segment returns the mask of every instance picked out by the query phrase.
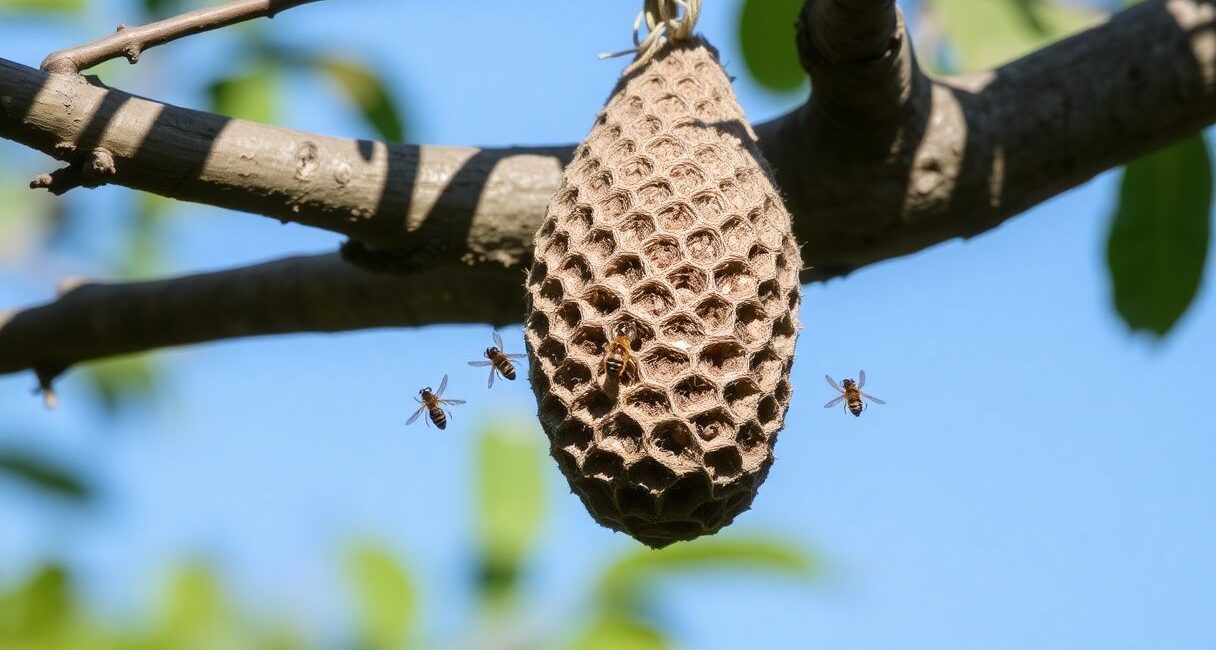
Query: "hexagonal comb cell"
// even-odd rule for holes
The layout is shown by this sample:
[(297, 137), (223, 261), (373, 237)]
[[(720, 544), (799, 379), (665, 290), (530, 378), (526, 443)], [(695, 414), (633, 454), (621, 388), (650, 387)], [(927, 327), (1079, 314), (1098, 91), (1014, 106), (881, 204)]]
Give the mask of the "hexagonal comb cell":
[(684, 422), (677, 420), (667, 420), (656, 425), (652, 433), (652, 439), (655, 446), (659, 449), (675, 456), (690, 455), (694, 453), (691, 430)]
[[(573, 211), (577, 203), (579, 195), (579, 191), (577, 187), (565, 187), (557, 192), (553, 200), (554, 212), (559, 215), (563, 215)], [(598, 166), (598, 161), (590, 160), (582, 165), (594, 164)]]
[(624, 461), (620, 456), (614, 453), (597, 448), (589, 453), (584, 462), (582, 470), (584, 474), (605, 481), (612, 481), (624, 475)]
[(756, 289), (756, 279), (746, 262), (738, 260), (733, 260), (722, 264), (714, 269), (714, 277), (715, 285), (719, 292), (736, 300), (755, 295)]
[(706, 229), (695, 232), (689, 235), (686, 240), (690, 257), (697, 262), (710, 263), (721, 257), (724, 253), (725, 249), (719, 237), (714, 231)]
[(562, 387), (571, 392), (577, 392), (582, 386), (591, 382), (592, 374), (591, 369), (581, 362), (571, 359), (563, 363), (555, 372), (553, 376), (553, 380), (558, 386)]
[(643, 278), (644, 272), (642, 261), (637, 255), (629, 254), (619, 254), (609, 261), (604, 270), (604, 274), (606, 282), (615, 283), (626, 288), (631, 287)]
[(589, 424), (574, 419), (570, 419), (562, 422), (555, 428), (554, 445), (560, 448), (569, 448), (584, 452), (590, 447), (594, 439), (593, 431)]
[(599, 326), (586, 325), (579, 328), (577, 332), (571, 340), (571, 345), (583, 353), (595, 357), (603, 356), (607, 346), (608, 340), (603, 328)]
[(730, 408), (737, 412), (747, 412), (754, 408), (760, 399), (761, 391), (756, 382), (749, 378), (742, 378), (727, 384), (723, 392), (723, 397)]
[(720, 330), (731, 325), (733, 321), (733, 310), (730, 303), (718, 296), (710, 296), (696, 305), (695, 312), (705, 325), (714, 330)]
[(762, 386), (774, 387), (782, 372), (782, 360), (769, 346), (751, 356), (749, 369), (758, 382)]
[(678, 242), (674, 238), (665, 236), (651, 238), (643, 247), (643, 252), (647, 259), (658, 269), (662, 270), (680, 261), (682, 257)]
[(686, 196), (702, 187), (705, 181), (705, 175), (699, 167), (692, 163), (685, 162), (673, 166), (668, 172), (668, 177), (672, 179), (672, 183), (676, 190)]
[(615, 166), (634, 154), (637, 150), (637, 146), (631, 139), (622, 139), (610, 147), (607, 156), (607, 161)]
[(739, 255), (746, 254), (755, 241), (755, 232), (751, 224), (746, 220), (739, 217), (733, 217), (724, 222), (721, 227), (723, 238), (728, 249), (733, 253)]
[(754, 421), (749, 421), (742, 424), (736, 434), (736, 443), (745, 451), (750, 451), (765, 443), (766, 438), (760, 425)]
[(583, 204), (579, 204), (564, 218), (562, 223), (566, 230), (576, 237), (582, 236), (591, 226), (592, 220), (592, 210), (590, 206)]
[(693, 158), (710, 176), (720, 177), (733, 173), (733, 165), (721, 147), (714, 144), (704, 144), (694, 148)]
[(643, 438), (643, 430), (636, 420), (623, 413), (617, 413), (607, 419), (603, 426), (604, 445), (608, 448), (614, 448), (626, 456), (631, 456), (641, 451)]
[(766, 311), (757, 301), (742, 302), (736, 309), (735, 314), (736, 325), (735, 332), (745, 343), (752, 344), (762, 341), (770, 335), (771, 331), (768, 324)]
[(657, 116), (644, 116), (632, 122), (630, 127), (635, 136), (643, 138), (647, 138), (652, 137), (661, 131), (663, 127), (662, 121)]
[(666, 180), (659, 179), (647, 183), (639, 188), (636, 193), (641, 206), (650, 207), (654, 207), (662, 204), (671, 199), (673, 195), (673, 191), (670, 184)]
[(708, 478), (704, 473), (695, 472), (681, 478), (665, 491), (660, 503), (660, 512), (667, 516), (690, 513), (702, 504), (709, 501), (712, 494), (712, 487)]
[(726, 203), (724, 198), (720, 194), (715, 191), (710, 190), (700, 192), (694, 195), (692, 199), (693, 204), (701, 218), (710, 222), (715, 222), (725, 214), (726, 210)]
[(630, 392), (624, 399), (624, 404), (631, 409), (651, 420), (657, 419), (670, 412), (671, 408), (667, 396), (663, 391), (650, 387), (641, 387)]
[(619, 170), (619, 174), (622, 184), (630, 186), (635, 186), (645, 180), (653, 173), (654, 167), (654, 163), (648, 157), (642, 156), (637, 156), (624, 163)]
[(597, 389), (589, 392), (583, 395), (576, 400), (572, 406), (572, 410), (576, 413), (585, 414), (592, 420), (597, 420), (608, 414), (612, 409), (613, 405), (613, 401), (612, 397), (602, 390)]
[(724, 409), (719, 407), (699, 414), (692, 418), (693, 427), (698, 437), (705, 442), (713, 441), (720, 437), (733, 439), (733, 435), (735, 431), (735, 424), (729, 413)]
[(557, 324), (559, 329), (564, 333), (569, 332), (576, 328), (582, 320), (581, 310), (576, 302), (570, 301), (565, 301), (556, 309)]
[(704, 461), (713, 479), (717, 481), (733, 479), (741, 475), (743, 467), (742, 457), (739, 451), (733, 445), (707, 452), (704, 457)]
[(544, 255), (551, 260), (560, 260), (567, 252), (569, 248), (569, 237), (567, 233), (559, 231), (550, 238), (544, 249)]
[(555, 306), (564, 297), (564, 290), (560, 281), (555, 278), (551, 278), (542, 283), (538, 296), (541, 300), (551, 306)]
[(674, 483), (677, 477), (675, 473), (654, 458), (647, 457), (640, 460), (628, 469), (628, 477), (631, 482), (653, 492), (661, 491)]
[(748, 262), (754, 274), (759, 277), (769, 277), (776, 274), (776, 267), (775, 265), (776, 255), (760, 244), (754, 244), (748, 252)]
[(747, 366), (746, 350), (740, 345), (732, 341), (718, 341), (707, 344), (703, 347), (698, 357), (701, 364), (705, 367), (719, 373), (736, 373), (744, 371)]
[(557, 427), (568, 415), (567, 409), (560, 399), (553, 395), (549, 395), (542, 401), (539, 411), (539, 418), (544, 422)]
[(674, 308), (676, 301), (674, 294), (664, 285), (658, 282), (648, 282), (633, 290), (631, 297), (631, 304), (634, 309), (655, 317), (660, 317), (668, 313)]
[(563, 276), (575, 288), (580, 287), (591, 281), (594, 277), (589, 263), (582, 255), (574, 254), (567, 257), (560, 268)]
[(757, 287), (757, 295), (762, 302), (766, 309), (775, 310), (780, 308), (780, 287), (777, 281), (774, 279), (761, 282)]
[(767, 426), (773, 423), (778, 419), (780, 410), (779, 404), (775, 398), (771, 396), (767, 396), (760, 401), (757, 412), (757, 417), (762, 425)]
[(604, 220), (612, 222), (629, 210), (632, 204), (632, 198), (630, 194), (627, 190), (616, 190), (609, 194), (599, 202), (599, 207)]
[(600, 260), (607, 258), (613, 253), (616, 247), (615, 238), (611, 232), (605, 229), (597, 228), (589, 232), (584, 238), (582, 244), (582, 250)]
[[(591, 151), (601, 150), (619, 140), (622, 134), (621, 128), (614, 124), (610, 125), (605, 122), (601, 122), (591, 131), (585, 143)], [(600, 120), (605, 120), (605, 116), (601, 116)]]
[(660, 225), (666, 230), (679, 233), (684, 231), (696, 222), (696, 216), (691, 207), (683, 202), (676, 202), (665, 206), (659, 210), (658, 215)]
[(559, 367), (566, 357), (566, 348), (560, 341), (554, 338), (546, 338), (543, 342), (537, 349), (537, 355), (542, 361), (547, 363), (551, 368)]
[(548, 336), (550, 329), (549, 318), (542, 312), (533, 312), (529, 317), (527, 323), (527, 329), (538, 337), (542, 338)]
[[(660, 346), (647, 351), (642, 358), (643, 363), (647, 370), (649, 375), (662, 382), (667, 382), (678, 376), (690, 367), (690, 357), (685, 353), (675, 348)], [(666, 404), (666, 398), (662, 401)]]
[(593, 286), (584, 293), (583, 298), (584, 302), (596, 313), (602, 316), (610, 315), (620, 309), (622, 305), (622, 299), (615, 291), (605, 286)]
[(705, 378), (699, 375), (692, 375), (676, 383), (672, 390), (677, 406), (684, 411), (701, 408), (711, 405), (716, 401), (718, 387)]
[(703, 292), (708, 281), (705, 272), (694, 266), (686, 264), (668, 274), (668, 281), (671, 285), (671, 288), (676, 290), (676, 295), (683, 304), (689, 304)]
[(658, 113), (665, 116), (683, 114), (687, 113), (687, 107), (683, 101), (675, 94), (668, 93), (655, 100), (655, 107)]
[(687, 346), (689, 339), (699, 338), (704, 335), (703, 329), (697, 320), (683, 313), (674, 315), (662, 322), (660, 327), (663, 338), (672, 342), (682, 342)]
[(635, 96), (624, 97), (621, 103), (617, 107), (621, 116), (627, 119), (633, 118), (641, 114), (645, 108), (645, 102), (641, 97)]
[(685, 151), (684, 146), (674, 138), (669, 136), (664, 135), (654, 139), (647, 144), (647, 150), (655, 159), (661, 163), (669, 163), (683, 156)]
[(656, 228), (653, 220), (649, 215), (642, 213), (636, 213), (625, 216), (617, 228), (622, 240), (622, 244), (633, 246), (637, 246), (655, 232)]

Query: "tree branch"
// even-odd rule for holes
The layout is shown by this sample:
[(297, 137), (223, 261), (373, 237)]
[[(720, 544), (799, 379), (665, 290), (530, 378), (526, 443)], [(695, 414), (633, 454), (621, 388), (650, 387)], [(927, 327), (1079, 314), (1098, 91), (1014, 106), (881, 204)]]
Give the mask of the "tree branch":
[[(0, 135), (68, 159), (102, 148), (113, 153), (115, 168), (108, 181), (175, 197), (296, 221), (348, 234), (370, 249), (394, 251), (404, 278), (384, 278), (344, 267), (331, 255), (154, 283), (93, 287), (88, 294), (16, 313), (0, 331), (0, 373), (162, 346), (245, 335), (431, 323), (517, 320), (522, 317), (519, 284), (531, 252), (531, 241), (572, 147), (483, 149), (389, 145), (324, 137), (171, 107), (85, 83), (77, 77), (49, 75), (0, 60)], [(1193, 134), (1216, 118), (1216, 4), (1211, 0), (1159, 0), (1142, 3), (1091, 29), (993, 71), (952, 79), (930, 79), (917, 68), (902, 22), (887, 0), (818, 0), (803, 11), (799, 42), (816, 91), (808, 104), (756, 128), (792, 212), (809, 269), (804, 282), (840, 275), (864, 265), (991, 229), (1022, 210), (1168, 142)], [(126, 315), (123, 324), (98, 328), (90, 321), (108, 311)], [(427, 309), (435, 291), (457, 296), (442, 309)], [(255, 300), (239, 286), (261, 287)], [(304, 291), (309, 282), (324, 285), (325, 291)], [(281, 302), (290, 308), (260, 309)]]
[(287, 258), (253, 266), (163, 280), (117, 284), (73, 283), (55, 300), (43, 305), (0, 313), (0, 374), (35, 368), (44, 384), (70, 366), (92, 359), (159, 348), (239, 337), (296, 332), (333, 332), (367, 328), (415, 326), (441, 322), (486, 322), (501, 325), (522, 320), (524, 272), (484, 266), (434, 270), (403, 276), (372, 273), (350, 265), (335, 254)]
[(219, 6), (203, 8), (160, 21), (141, 26), (119, 25), (115, 34), (78, 46), (53, 52), (42, 61), (41, 69), (49, 72), (75, 74), (108, 60), (123, 56), (132, 64), (136, 63), (141, 53), (151, 48), (180, 38), (261, 17), (273, 18), (278, 12), (318, 0), (236, 0)]

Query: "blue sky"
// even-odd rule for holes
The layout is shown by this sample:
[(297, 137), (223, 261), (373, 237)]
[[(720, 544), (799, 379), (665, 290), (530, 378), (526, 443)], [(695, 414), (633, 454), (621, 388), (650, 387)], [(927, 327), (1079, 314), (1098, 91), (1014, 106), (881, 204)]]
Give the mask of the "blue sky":
[[(825, 558), (828, 573), (817, 583), (711, 576), (663, 583), (665, 623), (688, 648), (786, 647), (1076, 650), (1163, 647), (1185, 650), (1216, 646), (1216, 420), (1210, 408), (1216, 392), (1216, 293), (1207, 281), (1188, 315), (1164, 343), (1129, 335), (1111, 311), (1103, 247), (1115, 178), (1109, 173), (979, 237), (877, 265), (806, 290), (794, 377), (794, 403), (776, 448), (778, 459), (752, 510), (731, 526), (738, 533), (779, 533)], [(78, 378), (62, 382), (62, 409), (48, 414), (29, 394), (30, 376), (0, 377), (3, 436), (93, 470), (105, 493), (100, 509), (84, 518), (0, 486), (0, 580), (49, 555), (69, 557), (99, 608), (120, 613), (146, 601), (165, 567), (194, 553), (213, 557), (246, 598), (306, 617), (333, 618), (336, 551), (353, 537), (372, 535), (398, 550), (424, 589), (428, 635), (450, 639), (461, 624), (470, 538), (472, 431), (489, 417), (529, 418), (536, 405), (524, 382), (500, 382), (487, 394), (482, 371), (463, 365), (488, 343), (488, 327), (446, 327), (246, 340), (166, 352), (159, 399), (112, 419), (102, 415)], [(408, 109), (412, 140), (440, 144), (531, 144), (575, 141), (584, 135), (623, 63), (594, 57), (626, 45), (635, 2), (568, 3), (380, 2), (322, 3), (282, 14), (273, 24), (286, 41), (364, 57), (384, 67)], [(245, 215), (189, 206), (167, 225), (166, 272), (188, 272), (333, 249), (340, 237)], [(634, 543), (595, 525), (549, 466), (550, 512), (531, 590), (539, 610), (564, 610), (604, 559)], [(0, 260), (0, 306), (45, 300), (63, 274), (94, 271), (111, 248), (125, 189), (106, 188), (68, 198), (90, 225), (52, 256)], [(107, 82), (167, 101), (200, 107), (202, 100), (174, 66), (227, 66), (229, 37), (217, 34), (154, 50), (135, 68), (112, 66)], [(48, 49), (103, 34), (127, 11), (115, 1), (74, 27), (11, 20), (0, 26), (0, 56), (34, 65)], [(707, 2), (700, 28), (719, 47), (749, 117), (763, 120), (801, 100), (762, 92), (743, 73), (734, 30), (737, 2)], [(320, 83), (295, 79), (280, 123), (335, 134), (368, 135)], [(435, 383), (444, 371), (452, 374), (451, 396), (469, 399), (446, 432), (402, 426), (418, 387)], [(850, 376), (865, 367), (871, 392), (888, 401), (858, 418), (820, 407), (833, 396), (821, 375)], [(2, 142), (6, 189), (45, 169), (49, 161)], [(508, 347), (523, 349), (518, 330), (504, 330)]]

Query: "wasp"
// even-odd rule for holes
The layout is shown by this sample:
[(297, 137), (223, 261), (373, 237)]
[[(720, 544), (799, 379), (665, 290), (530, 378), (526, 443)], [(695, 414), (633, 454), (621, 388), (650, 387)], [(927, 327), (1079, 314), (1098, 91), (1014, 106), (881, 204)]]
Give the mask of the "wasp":
[(631, 323), (625, 322), (617, 325), (612, 338), (606, 347), (605, 355), (600, 364), (600, 372), (606, 373), (607, 377), (618, 382), (630, 383), (639, 378), (637, 362), (632, 355), (632, 344), (637, 334), (635, 326)]
[(443, 410), (442, 405), (454, 406), (464, 404), (466, 400), (446, 399), (441, 399), (448, 382), (448, 377), (446, 374), (441, 381), (438, 391), (432, 392), (431, 388), (427, 387), (419, 391), (420, 398), (416, 398), (421, 405), (406, 422), (406, 426), (413, 423), (425, 409), (428, 413), (429, 419), (441, 430), (446, 428), (447, 420), (447, 413)]
[(841, 394), (827, 403), (823, 408), (832, 408), (844, 400), (848, 410), (855, 416), (859, 416), (866, 407), (866, 400), (879, 404), (885, 404), (884, 401), (861, 391), (866, 381), (865, 370), (860, 370), (857, 383), (846, 377), (839, 386), (830, 376), (825, 375), (826, 382)]
[(506, 380), (516, 380), (516, 371), (511, 359), (523, 358), (525, 354), (508, 354), (503, 351), (504, 346), (500, 335), (496, 331), (492, 333), (496, 347), (489, 347), (483, 352), (487, 360), (468, 361), (469, 365), (478, 367), (491, 366), (487, 387), (492, 387), (496, 374), (501, 374)]

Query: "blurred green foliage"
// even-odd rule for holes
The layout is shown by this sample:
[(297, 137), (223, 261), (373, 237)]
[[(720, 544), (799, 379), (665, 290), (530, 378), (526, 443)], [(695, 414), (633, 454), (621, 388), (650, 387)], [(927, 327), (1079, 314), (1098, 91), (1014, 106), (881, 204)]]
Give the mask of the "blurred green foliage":
[[(390, 549), (367, 540), (352, 544), (345, 555), (345, 578), (353, 603), (353, 617), (337, 645), (308, 640), (316, 630), (298, 630), (280, 621), (260, 619), (225, 591), (215, 570), (200, 562), (187, 562), (171, 574), (152, 609), (130, 622), (100, 621), (84, 606), (67, 569), (51, 563), (0, 594), (0, 648), (7, 650), (298, 650), (333, 647), (361, 650), (399, 650), (422, 647), (503, 647), (495, 641), (520, 632), (516, 621), (536, 619), (525, 610), (524, 580), (477, 581), (478, 605), (466, 629), (480, 632), (456, 643), (421, 640), (419, 606), (422, 597), (407, 569)], [(655, 583), (681, 574), (748, 571), (771, 577), (804, 580), (813, 576), (813, 562), (804, 550), (774, 537), (738, 538), (725, 534), (653, 551), (638, 544), (604, 565), (585, 596), (576, 600), (584, 604), (567, 623), (532, 633), (513, 647), (624, 650), (650, 650), (675, 646), (654, 615)], [(544, 436), (534, 425), (496, 423), (482, 429), (477, 446), (476, 550), (478, 564), (521, 578), (537, 549), (546, 505)]]
[(42, 494), (74, 502), (83, 503), (89, 501), (93, 493), (91, 486), (72, 468), (50, 461), (35, 453), (22, 449), (0, 449), (0, 480), (15, 482)]
[(745, 67), (752, 77), (763, 87), (778, 92), (798, 91), (806, 86), (806, 77), (800, 62), (795, 40), (798, 13), (803, 5), (803, 0), (743, 0), (738, 21), (738, 37)]

